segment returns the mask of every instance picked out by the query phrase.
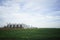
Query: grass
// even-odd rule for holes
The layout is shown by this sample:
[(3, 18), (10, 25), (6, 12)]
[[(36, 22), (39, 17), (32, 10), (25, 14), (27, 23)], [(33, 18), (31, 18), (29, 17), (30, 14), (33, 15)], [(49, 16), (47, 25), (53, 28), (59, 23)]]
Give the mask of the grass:
[(60, 28), (42, 28), (36, 29), (38, 28), (28, 29), (22, 29), (19, 28), (15, 29), (0, 29), (0, 40), (60, 40)]

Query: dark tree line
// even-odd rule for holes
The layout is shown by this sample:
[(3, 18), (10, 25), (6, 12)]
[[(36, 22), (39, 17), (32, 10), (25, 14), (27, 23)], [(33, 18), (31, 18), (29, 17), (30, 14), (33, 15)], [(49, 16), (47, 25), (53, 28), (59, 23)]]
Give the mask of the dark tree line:
[(6, 28), (23, 28), (23, 25), (22, 24), (18, 25), (19, 24), (15, 25), (16, 24), (12, 25), (8, 25), (3, 27)]

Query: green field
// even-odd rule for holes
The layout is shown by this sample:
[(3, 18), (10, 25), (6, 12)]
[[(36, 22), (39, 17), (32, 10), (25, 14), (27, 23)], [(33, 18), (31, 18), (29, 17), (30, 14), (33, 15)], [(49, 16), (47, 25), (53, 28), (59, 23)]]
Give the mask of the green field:
[(19, 28), (15, 29), (0, 29), (0, 40), (60, 40), (60, 28), (41, 28), (37, 29), (39, 28), (27, 29), (22, 29)]

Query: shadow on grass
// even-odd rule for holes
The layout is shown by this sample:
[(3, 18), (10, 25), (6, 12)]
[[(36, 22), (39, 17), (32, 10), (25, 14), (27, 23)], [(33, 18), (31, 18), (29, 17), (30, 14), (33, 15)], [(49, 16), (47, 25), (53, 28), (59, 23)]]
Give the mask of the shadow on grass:
[(52, 38), (0, 38), (0, 40), (60, 40), (60, 37), (54, 37)]

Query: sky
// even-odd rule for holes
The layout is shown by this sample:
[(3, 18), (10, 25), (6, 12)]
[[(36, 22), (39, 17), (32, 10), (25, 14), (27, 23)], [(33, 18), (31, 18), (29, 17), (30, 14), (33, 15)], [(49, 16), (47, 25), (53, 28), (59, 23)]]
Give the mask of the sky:
[(10, 23), (23, 23), (34, 27), (43, 28), (60, 28), (60, 0), (0, 0), (0, 27), (2, 27), (2, 26), (7, 24)]

